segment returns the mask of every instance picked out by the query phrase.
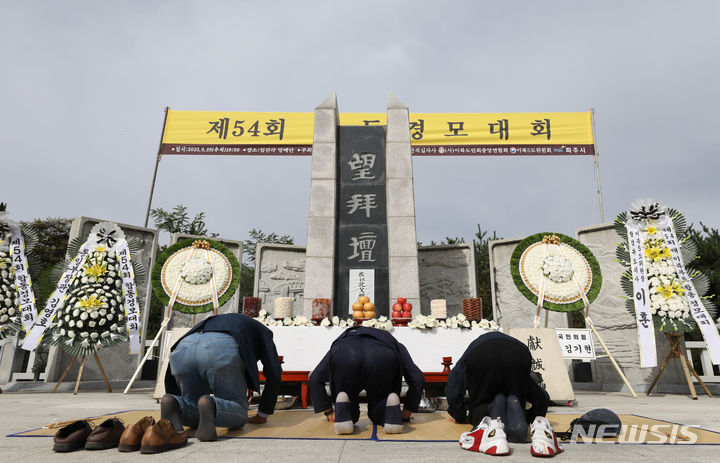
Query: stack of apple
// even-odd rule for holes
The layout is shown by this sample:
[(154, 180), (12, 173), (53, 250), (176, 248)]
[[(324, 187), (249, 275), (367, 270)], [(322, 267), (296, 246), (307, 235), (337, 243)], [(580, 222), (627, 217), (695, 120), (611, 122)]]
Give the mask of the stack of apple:
[(374, 303), (370, 302), (370, 298), (366, 296), (359, 296), (356, 302), (352, 304), (353, 314), (353, 319), (366, 319), (375, 318), (376, 316)]
[(392, 318), (413, 318), (411, 313), (412, 309), (412, 304), (408, 303), (406, 298), (402, 297), (398, 297), (397, 302), (393, 305), (392, 310)]

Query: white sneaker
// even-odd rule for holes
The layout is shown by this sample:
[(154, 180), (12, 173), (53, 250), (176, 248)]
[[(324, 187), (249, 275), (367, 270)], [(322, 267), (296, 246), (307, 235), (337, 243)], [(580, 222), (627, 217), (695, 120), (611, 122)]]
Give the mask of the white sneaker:
[(541, 457), (552, 457), (564, 451), (559, 444), (553, 428), (545, 417), (537, 416), (531, 425), (532, 442), (530, 450), (532, 456)]
[(508, 455), (510, 452), (503, 424), (499, 417), (496, 420), (486, 416), (477, 427), (470, 431), (462, 434), (459, 440), (460, 446), (464, 449), (478, 452), (490, 455)]

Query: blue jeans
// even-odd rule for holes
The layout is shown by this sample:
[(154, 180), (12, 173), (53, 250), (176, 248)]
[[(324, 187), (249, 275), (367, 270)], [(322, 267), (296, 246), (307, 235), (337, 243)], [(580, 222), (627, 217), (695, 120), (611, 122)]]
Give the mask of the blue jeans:
[(214, 332), (195, 333), (182, 340), (170, 355), (170, 364), (171, 370), (180, 388), (182, 396), (174, 396), (180, 405), (182, 424), (196, 429), (199, 423), (198, 400), (202, 395), (214, 393), (217, 411), (215, 424), (220, 427), (237, 428), (243, 427), (247, 420), (248, 405), (244, 363), (239, 355), (237, 344), (233, 337), (225, 333)]

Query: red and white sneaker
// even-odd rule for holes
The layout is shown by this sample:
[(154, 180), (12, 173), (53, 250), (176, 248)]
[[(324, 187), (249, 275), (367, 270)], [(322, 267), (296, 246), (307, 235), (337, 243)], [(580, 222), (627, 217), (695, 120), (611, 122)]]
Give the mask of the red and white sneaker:
[(486, 416), (477, 427), (470, 431), (462, 434), (459, 440), (460, 446), (464, 449), (491, 455), (508, 455), (510, 452), (503, 424), (500, 418), (494, 419)]
[(559, 444), (553, 428), (545, 417), (537, 416), (531, 425), (532, 442), (530, 450), (532, 456), (541, 457), (552, 457), (564, 451)]

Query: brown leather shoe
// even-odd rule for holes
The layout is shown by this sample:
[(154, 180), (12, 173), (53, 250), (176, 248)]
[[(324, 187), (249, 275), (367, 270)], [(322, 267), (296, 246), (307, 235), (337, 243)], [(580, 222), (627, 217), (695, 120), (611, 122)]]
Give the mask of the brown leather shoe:
[(106, 420), (94, 428), (88, 437), (85, 446), (85, 450), (96, 450), (113, 448), (117, 447), (121, 436), (125, 429), (125, 427), (122, 421), (116, 418), (111, 418)]
[(148, 428), (144, 434), (142, 439), (140, 451), (143, 454), (158, 453), (171, 449), (183, 447), (187, 444), (187, 436), (184, 430), (179, 431), (175, 430), (169, 420), (165, 419), (161, 419), (154, 425)]
[(88, 421), (84, 420), (78, 420), (64, 427), (57, 431), (53, 439), (54, 443), (53, 448), (54, 452), (70, 452), (84, 447), (87, 439), (92, 431), (92, 429)]
[(121, 452), (131, 452), (140, 450), (143, 436), (148, 428), (155, 424), (154, 416), (146, 416), (136, 423), (126, 427), (125, 430), (120, 438), (118, 449)]

